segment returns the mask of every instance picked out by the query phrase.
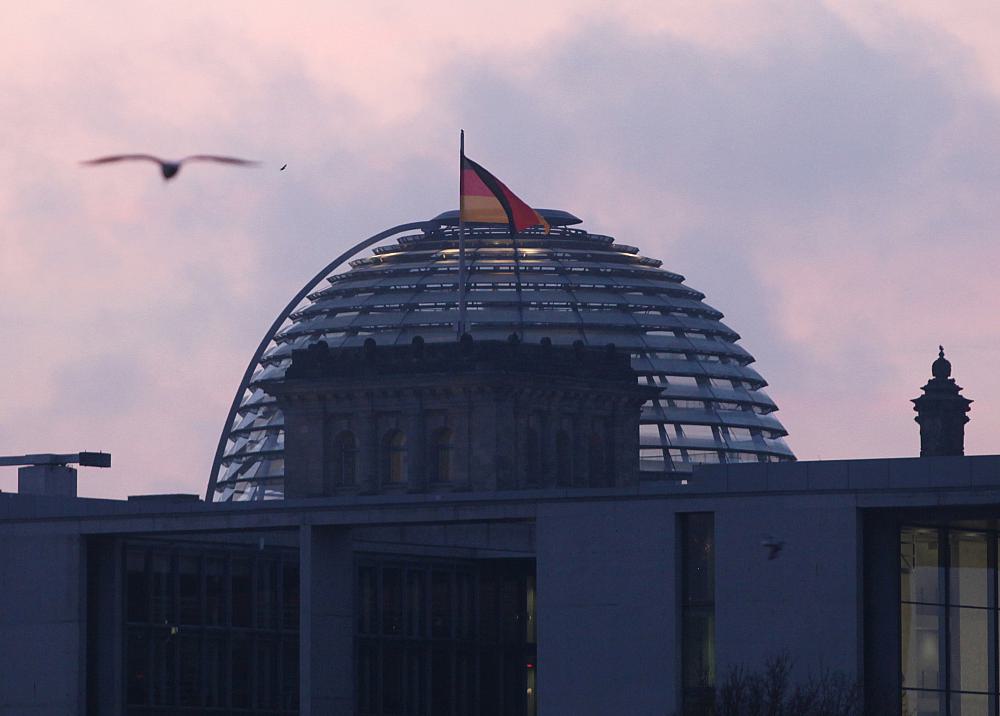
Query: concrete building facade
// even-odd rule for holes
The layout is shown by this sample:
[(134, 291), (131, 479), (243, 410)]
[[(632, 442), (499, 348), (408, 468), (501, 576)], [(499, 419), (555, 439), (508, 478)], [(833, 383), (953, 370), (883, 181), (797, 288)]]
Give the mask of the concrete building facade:
[[(962, 624), (966, 609), (986, 624), (996, 613), (996, 551), (1000, 456), (984, 456), (729, 466), (701, 469), (690, 483), (499, 492), (315, 497), (258, 505), (214, 505), (174, 499), (113, 501), (2, 494), (0, 500), (3, 582), (0, 631), (5, 667), (0, 672), (2, 713), (30, 714), (207, 712), (212, 672), (204, 645), (210, 626), (190, 623), (167, 607), (140, 625), (128, 619), (129, 556), (146, 548), (168, 555), (162, 569), (170, 599), (182, 600), (184, 554), (197, 555), (191, 569), (205, 577), (210, 557), (220, 564), (231, 595), (240, 578), (232, 565), (242, 559), (255, 580), (280, 573), (290, 579), (272, 590), (285, 594), (299, 614), (282, 629), (261, 596), (251, 599), (254, 612), (220, 628), (221, 713), (389, 713), (381, 704), (359, 707), (358, 570), (378, 557), (396, 564), (526, 565), (534, 580), (531, 653), (533, 698), (501, 712), (469, 695), (428, 694), (424, 713), (491, 713), (683, 713), (685, 694), (694, 697), (700, 685), (684, 659), (701, 658), (715, 678), (735, 666), (754, 668), (779, 652), (792, 655), (797, 679), (832, 668), (864, 684), (871, 713), (900, 713), (902, 696), (916, 713), (956, 713), (989, 713), (996, 700), (996, 632)], [(712, 592), (706, 619), (691, 618), (684, 600), (685, 525), (692, 515), (711, 515)], [(950, 592), (916, 598), (915, 576), (931, 584), (943, 569), (972, 596)], [(144, 629), (161, 641), (136, 656), (128, 634)], [(778, 558), (770, 559), (760, 535), (769, 533), (784, 542)], [(167, 676), (131, 671), (130, 664), (160, 665)], [(295, 649), (278, 661), (266, 662), (271, 648)], [(196, 659), (196, 668), (183, 673), (184, 653)], [(159, 688), (135, 685), (156, 676)], [(926, 611), (937, 617), (928, 635)]]
[(277, 321), (254, 357), (230, 411), (204, 502), (194, 495), (155, 495), (106, 500), (76, 498), (77, 473), (63, 456), (44, 456), (22, 469), (18, 494), (0, 494), (0, 714), (184, 714), (418, 716), (709, 715), (714, 691), (734, 669), (759, 670), (775, 657), (788, 656), (794, 682), (833, 672), (861, 690), (871, 716), (1000, 716), (1000, 456), (963, 456), (969, 400), (961, 396), (942, 351), (921, 397), (913, 401), (921, 434), (921, 458), (795, 462), (751, 358), (703, 297), (634, 249), (569, 227), (576, 218), (550, 211), (554, 235), (512, 237), (486, 225), (471, 231), (475, 338), (453, 336), (456, 231), (451, 216), (439, 217), (340, 274), (280, 331), (296, 302)]

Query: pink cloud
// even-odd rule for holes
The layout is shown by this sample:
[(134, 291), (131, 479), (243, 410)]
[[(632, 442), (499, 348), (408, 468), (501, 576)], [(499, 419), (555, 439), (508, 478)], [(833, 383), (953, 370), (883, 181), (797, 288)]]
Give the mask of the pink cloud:
[[(994, 18), (928, 3), (622, 3), (521, 1), (499, 5), (305, 4), (295, 12), (269, 5), (120, 3), (95, 7), (37, 3), (10, 8), (0, 33), (0, 140), (6, 151), (1, 167), (0, 326), (8, 338), (0, 449), (6, 453), (103, 448), (115, 453), (115, 468), (83, 479), (83, 494), (121, 495), (152, 490), (202, 492), (221, 422), (249, 356), (272, 317), (308, 276), (343, 247), (379, 229), (454, 206), (455, 130), (465, 125), (480, 158), (522, 194), (582, 215), (590, 229), (610, 233), (690, 277), (755, 352), (801, 457), (913, 454), (916, 434), (907, 403), (926, 379), (936, 343), (943, 340), (974, 405), (969, 451), (990, 452), (1000, 420), (1000, 388), (991, 368), (997, 361), (994, 204), (1000, 178), (992, 169), (1000, 138), (994, 130), (1000, 58), (992, 44)], [(224, 151), (266, 160), (260, 171), (192, 166), (168, 186), (144, 165), (81, 169), (76, 161), (108, 151)], [(3, 472), (0, 489), (13, 489), (14, 471)]]

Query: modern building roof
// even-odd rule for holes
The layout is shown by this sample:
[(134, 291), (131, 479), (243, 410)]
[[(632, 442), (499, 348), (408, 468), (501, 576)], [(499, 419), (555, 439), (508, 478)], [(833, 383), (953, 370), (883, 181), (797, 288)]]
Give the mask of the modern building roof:
[[(605, 346), (610, 343), (629, 353), (640, 382), (660, 388), (660, 397), (644, 405), (640, 430), (640, 468), (651, 478), (690, 471), (693, 464), (784, 461), (795, 457), (784, 441), (787, 432), (773, 414), (777, 407), (763, 390), (767, 381), (749, 365), (755, 360), (738, 342), (740, 336), (722, 321), (723, 313), (704, 302), (705, 295), (684, 283), (684, 276), (662, 268), (662, 262), (605, 236), (572, 227), (581, 220), (563, 211), (539, 210), (552, 226), (548, 236), (533, 228), (512, 239), (505, 225), (466, 225), (467, 329), (477, 340), (502, 340), (516, 332), (524, 342), (538, 343), (544, 337), (559, 345)], [(368, 337), (383, 345), (410, 343), (417, 334), (429, 343), (457, 341), (459, 250), (458, 212), (447, 212), (431, 220), (402, 225), (373, 236), (344, 253), (301, 290), (265, 336), (241, 384), (222, 434), (206, 496), (214, 501), (271, 499), (283, 497), (283, 417), (266, 385), (283, 377), (293, 351), (323, 340), (332, 348), (361, 346)], [(388, 239), (364, 257), (357, 254)], [(350, 270), (337, 272), (348, 261)]]

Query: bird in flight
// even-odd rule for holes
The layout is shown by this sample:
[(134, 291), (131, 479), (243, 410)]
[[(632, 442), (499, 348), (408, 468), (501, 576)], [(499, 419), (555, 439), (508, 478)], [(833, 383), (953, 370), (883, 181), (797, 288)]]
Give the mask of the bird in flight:
[(178, 160), (165, 160), (149, 154), (124, 154), (107, 156), (81, 162), (81, 164), (91, 166), (131, 160), (151, 161), (159, 165), (164, 180), (168, 180), (177, 175), (183, 163), (197, 161), (207, 161), (233, 165), (246, 166), (256, 165), (260, 162), (231, 157), (212, 155), (191, 155)]
[(287, 165), (288, 164), (284, 164), (280, 169), (280, 171), (282, 171), (286, 169)]
[(786, 543), (782, 540), (779, 540), (769, 534), (764, 534), (762, 537), (761, 546), (768, 550), (768, 560), (773, 560), (777, 558), (784, 547)]

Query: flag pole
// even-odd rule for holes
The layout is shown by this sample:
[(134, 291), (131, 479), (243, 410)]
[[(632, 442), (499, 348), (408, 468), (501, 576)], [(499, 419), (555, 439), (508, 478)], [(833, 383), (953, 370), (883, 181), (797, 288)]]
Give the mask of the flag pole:
[(465, 230), (463, 217), (462, 174), (464, 167), (464, 128), (460, 133), (460, 170), (459, 175), (460, 193), (459, 220), (459, 314), (457, 326), (457, 332), (459, 339), (466, 330), (466, 302), (465, 298), (466, 288)]
[(514, 267), (516, 298), (518, 310), (518, 330), (519, 338), (524, 341), (524, 323), (521, 280), (518, 244), (517, 240), (519, 233), (514, 227), (509, 227), (509, 234), (511, 238), (514, 262)]

